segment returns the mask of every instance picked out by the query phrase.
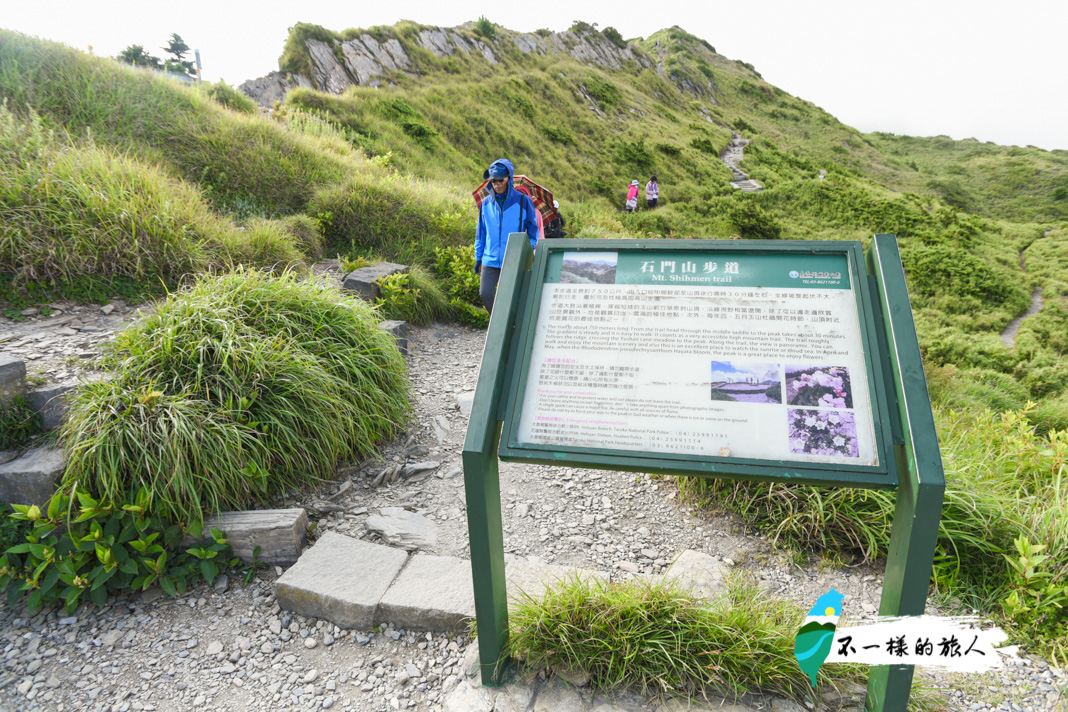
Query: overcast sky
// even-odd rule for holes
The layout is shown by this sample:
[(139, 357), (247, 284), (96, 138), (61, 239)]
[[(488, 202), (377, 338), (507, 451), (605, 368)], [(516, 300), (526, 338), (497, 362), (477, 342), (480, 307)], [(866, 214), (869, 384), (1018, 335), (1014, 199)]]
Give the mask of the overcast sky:
[(485, 17), (515, 31), (565, 30), (575, 19), (617, 28), (627, 39), (647, 35), (675, 24), (712, 44), (720, 54), (752, 63), (769, 83), (816, 104), (856, 129), (925, 136), (938, 135), (1068, 150), (1068, 54), (1063, 41), (1068, 25), (1068, 0), (1020, 0), (994, 3), (989, 0), (900, 0), (878, 3), (847, 0), (659, 3), (613, 0), (472, 3), (436, 0), (330, 2), (326, 0), (178, 2), (0, 0), (0, 26), (113, 56), (129, 44), (140, 44), (159, 56), (170, 32), (178, 32), (191, 47), (200, 49), (206, 80), (222, 78), (234, 85), (276, 69), (288, 27), (302, 20), (335, 30), (392, 23), (402, 19), (449, 27)]

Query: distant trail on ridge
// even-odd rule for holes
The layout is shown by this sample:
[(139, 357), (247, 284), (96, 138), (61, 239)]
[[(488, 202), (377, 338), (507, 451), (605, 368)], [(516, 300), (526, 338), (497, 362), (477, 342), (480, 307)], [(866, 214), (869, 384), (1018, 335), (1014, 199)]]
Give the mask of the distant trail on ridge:
[(731, 170), (733, 179), (730, 183), (731, 186), (744, 192), (760, 192), (763, 188), (760, 184), (750, 179), (747, 173), (739, 169), (738, 164), (744, 159), (744, 147), (750, 142), (739, 134), (732, 131), (732, 138), (724, 152), (720, 157), (723, 163)]

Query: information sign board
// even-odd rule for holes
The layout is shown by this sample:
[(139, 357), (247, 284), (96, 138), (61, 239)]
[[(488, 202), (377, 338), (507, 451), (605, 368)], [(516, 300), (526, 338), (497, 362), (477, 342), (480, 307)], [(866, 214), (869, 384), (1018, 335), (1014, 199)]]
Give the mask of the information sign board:
[[(507, 674), (509, 642), (499, 459), (766, 481), (894, 489), (895, 508), (882, 583), (881, 616), (919, 616), (925, 609), (945, 484), (932, 413), (896, 237), (875, 234), (866, 253), (859, 243), (834, 242), (551, 240), (539, 244), (536, 258), (525, 233), (510, 234), (463, 449), (463, 464), (482, 683), (499, 685)], [(907, 710), (913, 672), (910, 664), (873, 667), (864, 708), (873, 712)]]
[[(660, 459), (667, 470), (704, 463), (709, 473), (760, 476), (760, 466), (789, 467), (796, 477), (821, 482), (867, 474), (867, 486), (889, 486), (897, 482), (882, 453), (884, 433), (875, 424), (884, 422), (872, 383), (880, 368), (871, 351), (878, 345), (865, 323), (866, 303), (857, 252), (851, 243), (775, 243), (772, 248), (718, 244), (710, 250), (708, 241), (672, 241), (670, 250), (647, 242), (599, 240), (540, 245), (531, 273), (534, 288), (527, 332), (520, 334), (512, 403), (501, 451), (502, 459), (544, 458), (550, 452), (575, 462), (620, 468), (620, 461), (637, 455), (648, 470), (650, 458)], [(611, 462), (599, 463), (599, 456), (612, 455)]]

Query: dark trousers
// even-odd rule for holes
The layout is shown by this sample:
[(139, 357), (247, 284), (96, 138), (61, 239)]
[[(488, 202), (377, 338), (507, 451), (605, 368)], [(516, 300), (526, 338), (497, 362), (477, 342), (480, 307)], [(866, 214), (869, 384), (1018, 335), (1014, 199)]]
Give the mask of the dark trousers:
[(481, 267), (480, 294), (481, 300), (487, 311), (491, 314), (496, 291), (498, 285), (501, 269), (484, 265)]

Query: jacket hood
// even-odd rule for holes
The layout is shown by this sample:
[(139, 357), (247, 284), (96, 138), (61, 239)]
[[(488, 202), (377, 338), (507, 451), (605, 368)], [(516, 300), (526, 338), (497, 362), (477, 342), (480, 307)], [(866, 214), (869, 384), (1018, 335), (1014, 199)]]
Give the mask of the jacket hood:
[[(513, 189), (514, 167), (510, 160), (502, 158), (493, 162), (491, 166), (500, 164), (505, 167), (508, 173), (508, 181), (509, 189)], [(484, 180), (488, 180), (489, 176), (489, 169), (487, 168), (484, 172), (483, 176)]]

